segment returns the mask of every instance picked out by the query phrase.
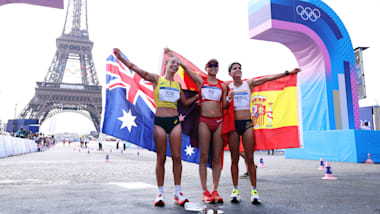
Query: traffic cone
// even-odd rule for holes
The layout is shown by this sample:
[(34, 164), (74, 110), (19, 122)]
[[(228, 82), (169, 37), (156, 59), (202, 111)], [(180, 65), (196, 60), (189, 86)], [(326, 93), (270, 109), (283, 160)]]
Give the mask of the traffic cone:
[(323, 158), (320, 158), (320, 165), (318, 169), (319, 170), (325, 170), (324, 162)]
[(88, 150), (88, 155), (90, 155), (90, 150)]
[(138, 156), (136, 157), (140, 157), (140, 154), (138, 150), (136, 155)]
[(121, 155), (123, 155), (123, 150), (121, 150)]
[(365, 162), (365, 163), (370, 164), (374, 164), (374, 161), (371, 160), (371, 155), (369, 152), (367, 155), (368, 157), (366, 161)]
[(333, 176), (331, 169), (331, 166), (329, 162), (327, 162), (326, 165), (326, 170), (324, 178), (323, 176), (322, 179), (327, 180), (337, 180), (337, 178)]
[(264, 167), (264, 162), (262, 156), (260, 156), (259, 163), (259, 167)]
[(112, 149), (110, 149), (110, 153), (112, 153)]
[(105, 162), (109, 162), (109, 154), (107, 153), (105, 158)]

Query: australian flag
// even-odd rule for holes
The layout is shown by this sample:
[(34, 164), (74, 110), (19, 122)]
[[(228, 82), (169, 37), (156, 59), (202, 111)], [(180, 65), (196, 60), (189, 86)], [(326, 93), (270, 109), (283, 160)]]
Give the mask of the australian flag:
[[(112, 54), (107, 58), (106, 73), (106, 84), (107, 84), (102, 132), (152, 151), (156, 151), (154, 141), (153, 134), (155, 111), (153, 92), (153, 88), (151, 83), (141, 78), (138, 74), (127, 68)], [(191, 145), (189, 136), (182, 134), (182, 141), (181, 156), (182, 160), (195, 163), (199, 163), (199, 149)], [(171, 156), (170, 147), (168, 143), (167, 148), (167, 156)], [(182, 115), (179, 117), (186, 117), (186, 115)], [(122, 56), (128, 60), (126, 56)]]

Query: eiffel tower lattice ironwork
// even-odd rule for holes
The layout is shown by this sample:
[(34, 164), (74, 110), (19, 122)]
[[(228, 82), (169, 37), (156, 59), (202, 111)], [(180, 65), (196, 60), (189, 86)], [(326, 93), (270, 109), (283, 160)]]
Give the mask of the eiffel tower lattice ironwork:
[[(65, 22), (63, 31), (61, 36), (56, 39), (57, 50), (43, 82), (37, 82), (37, 86), (35, 89), (35, 94), (31, 100), (17, 118), (22, 119), (39, 119), (39, 124), (41, 124), (47, 119), (61, 112), (72, 111), (80, 113), (90, 119), (98, 131), (100, 124), (102, 105), (101, 87), (99, 83), (92, 56), (93, 42), (89, 40), (87, 17), (87, 0), (69, 0)], [(64, 83), (62, 81), (69, 70), (72, 75), (73, 71), (77, 74), (80, 73), (81, 83)], [(76, 64), (79, 65), (74, 71), (72, 66), (67, 66)]]

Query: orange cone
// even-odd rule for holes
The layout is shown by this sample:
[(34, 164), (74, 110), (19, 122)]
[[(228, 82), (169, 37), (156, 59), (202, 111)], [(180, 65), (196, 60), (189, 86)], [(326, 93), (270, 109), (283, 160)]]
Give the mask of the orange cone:
[(326, 172), (324, 177), (322, 177), (322, 179), (327, 180), (337, 180), (337, 178), (333, 176), (331, 169), (331, 166), (329, 162), (327, 162), (326, 165)]
[(368, 157), (366, 161), (365, 162), (365, 163), (370, 164), (374, 164), (374, 161), (371, 160), (371, 155), (369, 152), (367, 155)]

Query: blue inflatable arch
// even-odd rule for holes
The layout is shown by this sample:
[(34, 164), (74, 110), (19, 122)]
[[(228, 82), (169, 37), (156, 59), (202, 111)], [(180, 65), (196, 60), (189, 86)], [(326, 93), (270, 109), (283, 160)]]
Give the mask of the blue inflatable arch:
[(364, 147), (358, 144), (361, 138), (360, 121), (355, 65), (353, 47), (348, 33), (342, 22), (332, 9), (320, 0), (249, 0), (249, 32), (250, 38), (281, 43), (292, 51), (302, 71), (298, 76), (298, 84), (300, 88), (301, 99), (302, 119), (299, 118), (299, 123), (302, 124), (304, 144), (304, 149), (286, 150), (286, 156), (291, 158), (314, 159), (324, 158), (328, 160), (356, 162), (362, 162), (366, 157), (366, 150), (370, 149), (372, 144)]

